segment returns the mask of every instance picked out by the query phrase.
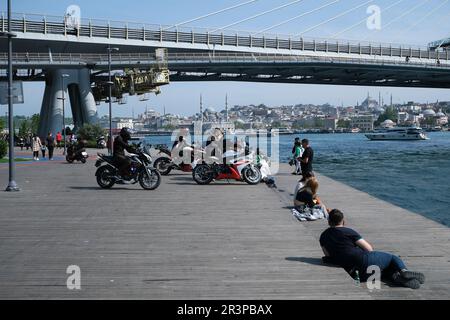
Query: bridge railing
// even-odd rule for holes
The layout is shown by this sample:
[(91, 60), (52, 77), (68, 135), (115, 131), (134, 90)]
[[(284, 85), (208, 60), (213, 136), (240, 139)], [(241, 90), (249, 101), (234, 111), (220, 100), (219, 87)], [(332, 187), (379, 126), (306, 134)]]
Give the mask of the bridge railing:
[[(305, 63), (351, 64), (403, 66), (429, 68), (450, 69), (450, 61), (416, 60), (392, 59), (386, 60), (379, 57), (375, 59), (356, 58), (350, 57), (331, 57), (323, 56), (279, 54), (229, 53), (218, 52), (218, 53), (169, 53), (167, 63), (159, 64), (154, 53), (142, 53), (114, 54), (112, 57), (112, 63), (114, 67), (141, 66), (144, 68), (155, 67), (169, 67), (175, 64), (200, 64), (223, 63), (290, 63), (294, 64)], [(17, 66), (28, 66), (31, 68), (52, 65), (58, 66), (63, 65), (75, 66), (84, 65), (88, 65), (95, 69), (99, 69), (106, 68), (108, 64), (108, 54), (78, 54), (60, 53), (56, 54), (40, 53), (13, 53), (13, 63)], [(7, 53), (0, 53), (0, 65), (6, 66), (7, 62)]]
[[(363, 41), (314, 39), (284, 35), (255, 34), (250, 32), (227, 30), (213, 32), (209, 29), (203, 28), (190, 29), (190, 28), (130, 22), (93, 19), (82, 19), (79, 28), (71, 28), (67, 26), (63, 17), (34, 14), (20, 14), (14, 13), (12, 17), (12, 31), (22, 33), (34, 33), (83, 37), (94, 37), (114, 39), (180, 43), (199, 45), (204, 45), (210, 50), (214, 51), (216, 46), (225, 46), (248, 48), (256, 48), (294, 50), (318, 52), (352, 54), (363, 55), (429, 59), (449, 60), (449, 51), (434, 51), (422, 46), (413, 46), (397, 44), (375, 44)], [(2, 31), (6, 30), (7, 20), (5, 14), (1, 12), (0, 23)]]

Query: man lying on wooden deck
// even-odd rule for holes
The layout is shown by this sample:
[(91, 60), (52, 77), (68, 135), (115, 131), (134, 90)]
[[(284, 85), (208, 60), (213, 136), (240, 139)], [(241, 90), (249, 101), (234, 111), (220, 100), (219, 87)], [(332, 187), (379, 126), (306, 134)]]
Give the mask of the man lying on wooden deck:
[(395, 284), (414, 289), (418, 289), (425, 282), (425, 277), (422, 273), (409, 271), (402, 260), (398, 257), (389, 253), (378, 251), (374, 251), (372, 246), (355, 231), (345, 226), (344, 214), (339, 209), (334, 209), (329, 212), (329, 228), (323, 232), (320, 238), (320, 244), (325, 255), (324, 262), (338, 265), (345, 269), (352, 277), (358, 278), (363, 282), (367, 281), (369, 277), (373, 272), (374, 268), (378, 267), (381, 272), (381, 277), (394, 282)]

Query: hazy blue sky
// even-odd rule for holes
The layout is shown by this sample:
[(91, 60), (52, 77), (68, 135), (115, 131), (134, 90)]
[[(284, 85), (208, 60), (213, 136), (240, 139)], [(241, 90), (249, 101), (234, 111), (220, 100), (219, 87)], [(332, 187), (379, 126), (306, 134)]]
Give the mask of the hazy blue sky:
[[(255, 104), (264, 103), (270, 105), (309, 103), (353, 104), (364, 99), (368, 91), (376, 98), (380, 91), (387, 102), (392, 92), (395, 102), (414, 100), (423, 102), (441, 100), (450, 100), (450, 90), (335, 86), (242, 83), (226, 82), (208, 82), (204, 83), (175, 83), (162, 87), (162, 93), (158, 96), (152, 95), (150, 101), (142, 102), (131, 96), (126, 105), (114, 106), (114, 115), (128, 115), (134, 109), (135, 114), (142, 112), (147, 107), (162, 111), (164, 105), (167, 112), (186, 114), (191, 114), (198, 108), (200, 92), (204, 97), (205, 106), (220, 109), (224, 106), (224, 96), (228, 92), (230, 104)], [(377, 5), (383, 10), (395, 3), (399, 3), (381, 14), (381, 31), (367, 30), (365, 22), (340, 36), (340, 38), (424, 45), (430, 41), (450, 36), (450, 0), (375, 0), (365, 4), (368, 0), (342, 0), (316, 13), (292, 21), (270, 31), (269, 33), (296, 34), (360, 5), (360, 8), (307, 33), (303, 36), (326, 38), (368, 17), (366, 10), (369, 5)], [(249, 0), (226, 0), (222, 1), (202, 0), (183, 1), (179, 0), (150, 1), (136, 0), (88, 0), (71, 1), (63, 0), (13, 0), (13, 12), (34, 13), (62, 16), (70, 3), (81, 6), (81, 17), (171, 25), (244, 2)], [(303, 0), (285, 8), (246, 22), (233, 26), (235, 30), (259, 31), (334, 1), (332, 0)], [(190, 26), (211, 28), (224, 26), (293, 1), (294, 0), (259, 0), (237, 9), (194, 22)], [(25, 83), (25, 104), (16, 106), (16, 114), (30, 114), (39, 112), (43, 91), (43, 83)], [(99, 108), (99, 114), (107, 113), (107, 106), (103, 104)], [(1, 1), (0, 10), (6, 10), (6, 1)], [(0, 112), (4, 113), (6, 109), (3, 105)]]

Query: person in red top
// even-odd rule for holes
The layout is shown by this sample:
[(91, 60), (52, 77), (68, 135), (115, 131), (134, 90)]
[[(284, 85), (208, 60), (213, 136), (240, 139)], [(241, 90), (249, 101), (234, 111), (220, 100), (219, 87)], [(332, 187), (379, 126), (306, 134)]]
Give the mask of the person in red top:
[(58, 131), (56, 135), (56, 139), (57, 147), (60, 148), (61, 148), (62, 134), (59, 132)]

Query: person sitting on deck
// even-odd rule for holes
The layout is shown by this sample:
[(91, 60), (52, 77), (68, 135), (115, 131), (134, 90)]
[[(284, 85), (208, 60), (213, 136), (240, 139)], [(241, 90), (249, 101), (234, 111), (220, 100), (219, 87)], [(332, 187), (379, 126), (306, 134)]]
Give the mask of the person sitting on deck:
[(345, 269), (350, 275), (354, 277), (358, 271), (360, 280), (365, 282), (371, 274), (367, 272), (369, 266), (379, 266), (381, 273), (381, 277), (393, 281), (395, 284), (414, 289), (418, 289), (425, 280), (424, 274), (417, 272), (409, 271), (402, 260), (398, 257), (389, 253), (378, 251), (374, 251), (372, 246), (355, 231), (346, 227), (343, 213), (339, 209), (334, 209), (329, 212), (328, 222), (330, 227), (322, 233), (319, 241), (325, 255), (324, 262), (338, 265)]
[(301, 221), (311, 220), (311, 221), (328, 217), (327, 209), (320, 199), (317, 195), (317, 191), (319, 186), (317, 179), (310, 173), (306, 174), (307, 179), (302, 186), (301, 180), (298, 184), (294, 196), (294, 209), (292, 209), (292, 212), (295, 217)]

